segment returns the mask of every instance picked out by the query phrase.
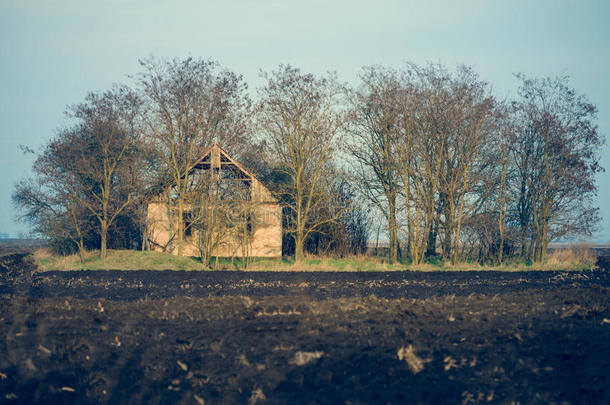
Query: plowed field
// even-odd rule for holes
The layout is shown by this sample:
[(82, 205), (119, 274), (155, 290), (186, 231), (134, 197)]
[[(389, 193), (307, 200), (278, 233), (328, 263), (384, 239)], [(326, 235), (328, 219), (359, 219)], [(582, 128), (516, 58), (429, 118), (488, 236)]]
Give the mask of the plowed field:
[(608, 271), (569, 272), (307, 273), (190, 272), (116, 271), (31, 273), (32, 267), (18, 255), (0, 264), (0, 403), (272, 403), (353, 403), (610, 403), (610, 277)]

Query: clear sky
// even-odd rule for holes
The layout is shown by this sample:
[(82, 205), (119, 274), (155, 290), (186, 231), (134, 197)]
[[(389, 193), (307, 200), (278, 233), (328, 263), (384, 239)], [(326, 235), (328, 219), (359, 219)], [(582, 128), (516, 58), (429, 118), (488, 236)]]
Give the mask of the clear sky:
[[(27, 227), (14, 221), (15, 213), (10, 203), (10, 195), (17, 180), (28, 175), (33, 158), (19, 153), (19, 143), (38, 149), (66, 122), (63, 113), (67, 104), (79, 103), (88, 91), (105, 89), (115, 82), (129, 82), (128, 75), (139, 71), (138, 59), (153, 55), (157, 57), (209, 57), (243, 76), (253, 89), (260, 84), (259, 69), (272, 70), (280, 63), (288, 63), (314, 73), (337, 71), (341, 80), (356, 84), (361, 66), (376, 64), (398, 67), (407, 60), (419, 63), (440, 62), (450, 67), (462, 63), (473, 66), (482, 78), (492, 83), (498, 97), (514, 96), (518, 84), (512, 73), (520, 72), (534, 76), (571, 75), (571, 85), (599, 107), (599, 129), (607, 138), (610, 134), (610, 1), (513, 0), (450, 1), (328, 0), (244, 0), (122, 1), (0, 0), (0, 190), (0, 232), (15, 236), (27, 231)], [(610, 241), (610, 146), (602, 151), (602, 164), (609, 171), (598, 176), (599, 192), (598, 204), (605, 219), (596, 240)]]

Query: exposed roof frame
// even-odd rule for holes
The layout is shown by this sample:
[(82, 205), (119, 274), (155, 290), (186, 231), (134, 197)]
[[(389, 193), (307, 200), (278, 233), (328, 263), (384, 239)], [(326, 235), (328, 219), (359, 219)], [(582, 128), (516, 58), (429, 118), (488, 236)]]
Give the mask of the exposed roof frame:
[[(266, 191), (273, 202), (278, 202), (272, 195), (270, 191), (266, 186), (258, 177), (248, 170), (242, 165), (232, 158), (230, 154), (221, 147), (215, 142), (207, 148), (200, 158), (195, 161), (189, 168), (187, 172), (189, 176), (197, 166), (203, 163), (208, 163), (203, 161), (206, 157), (210, 156), (214, 148), (217, 148), (224, 157), (239, 170), (250, 178), (244, 179), (239, 179), (242, 181), (250, 181), (252, 187), (252, 183), (255, 182)], [(159, 195), (161, 189), (168, 187), (172, 188), (175, 184), (175, 181), (170, 181), (157, 189), (159, 191), (151, 193), (151, 195)], [(209, 163), (211, 166), (211, 161)]]
[[(214, 148), (218, 148), (220, 152), (229, 162), (237, 167), (241, 171), (249, 177), (256, 180), (260, 182), (260, 180), (252, 173), (231, 157), (231, 155), (221, 147), (218, 143), (214, 142), (211, 146), (209, 146), (199, 159), (196, 160), (191, 166), (187, 172), (190, 174), (198, 165), (202, 164), (204, 159), (208, 156), (210, 156)], [(222, 162), (219, 163), (222, 165)], [(211, 161), (209, 164), (211, 165)]]

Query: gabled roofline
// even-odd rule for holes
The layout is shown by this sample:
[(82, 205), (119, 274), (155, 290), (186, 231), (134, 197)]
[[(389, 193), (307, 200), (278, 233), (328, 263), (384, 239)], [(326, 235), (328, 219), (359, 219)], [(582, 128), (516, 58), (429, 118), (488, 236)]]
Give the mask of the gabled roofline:
[(198, 164), (202, 163), (203, 159), (209, 155), (214, 147), (216, 147), (229, 159), (231, 163), (235, 164), (239, 169), (245, 173), (258, 181), (263, 185), (265, 185), (256, 175), (251, 172), (238, 162), (224, 149), (216, 142), (213, 142), (201, 156), (198, 160), (195, 161), (188, 170), (189, 175), (195, 168)]
[[(217, 147), (229, 160), (233, 164), (240, 170), (255, 180), (263, 187), (268, 191), (273, 201), (277, 203), (277, 199), (273, 195), (267, 186), (256, 175), (251, 172), (238, 162), (225, 150), (216, 142), (213, 142), (197, 160), (193, 163), (192, 163), (187, 172), (190, 175), (193, 170), (195, 170), (196, 166), (202, 163), (205, 158), (210, 155), (214, 147)], [(173, 180), (167, 184), (163, 186), (163, 188), (175, 185)]]

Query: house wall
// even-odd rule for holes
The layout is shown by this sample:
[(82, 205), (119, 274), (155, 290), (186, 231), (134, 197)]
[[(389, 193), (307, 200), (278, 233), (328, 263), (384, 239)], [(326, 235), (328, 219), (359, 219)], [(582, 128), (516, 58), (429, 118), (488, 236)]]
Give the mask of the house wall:
[[(275, 203), (258, 203), (255, 209), (257, 221), (254, 225), (254, 233), (250, 250), (250, 256), (255, 257), (281, 257), (282, 253), (282, 238), (281, 215), (281, 209), (279, 205)], [(242, 256), (239, 240), (231, 241), (227, 241), (212, 252), (214, 256), (228, 257), (231, 256)], [(192, 239), (197, 237), (193, 234)], [(199, 255), (198, 250), (195, 256)], [(194, 246), (196, 251), (196, 243)]]
[[(250, 250), (250, 256), (257, 257), (281, 257), (282, 251), (282, 236), (281, 207), (275, 202), (260, 202), (255, 204), (256, 221), (254, 225), (254, 234)], [(147, 214), (149, 238), (151, 249), (158, 251), (167, 251), (178, 255), (177, 248), (169, 243), (173, 233), (170, 222), (167, 204), (162, 202), (154, 202), (149, 204)], [(225, 240), (212, 254), (216, 256), (226, 257), (231, 256), (242, 256), (239, 241)], [(186, 256), (199, 256), (196, 231), (192, 235), (185, 238), (182, 254)]]
[(151, 250), (159, 251), (163, 251), (165, 246), (167, 246), (170, 240), (171, 231), (167, 204), (162, 202), (151, 202), (147, 208), (147, 226), (149, 243)]
[[(223, 165), (229, 165), (240, 170), (243, 175), (240, 179), (250, 183), (250, 199), (249, 203), (254, 210), (253, 223), (254, 233), (249, 251), (249, 257), (280, 257), (282, 253), (282, 209), (266, 187), (254, 176), (236, 162), (223, 150), (218, 145), (214, 143), (199, 161), (203, 162), (209, 155), (209, 168), (216, 170), (223, 170)], [(166, 190), (150, 203), (147, 211), (148, 237), (151, 249), (179, 254), (174, 240), (176, 227), (171, 223), (172, 216), (168, 206), (171, 190)], [(212, 253), (213, 256), (242, 256), (240, 241), (226, 237)], [(188, 256), (200, 256), (200, 252), (197, 246), (197, 229), (192, 229), (191, 235), (185, 236), (185, 240), (182, 246), (182, 254)]]

